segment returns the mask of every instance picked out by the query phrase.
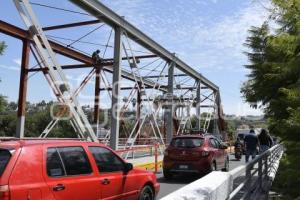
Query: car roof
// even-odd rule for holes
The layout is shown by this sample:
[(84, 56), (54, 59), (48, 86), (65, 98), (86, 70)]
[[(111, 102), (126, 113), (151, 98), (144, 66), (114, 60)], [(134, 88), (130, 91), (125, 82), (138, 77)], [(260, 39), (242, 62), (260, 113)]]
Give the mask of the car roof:
[(202, 138), (203, 140), (204, 136), (199, 134), (200, 135), (181, 135), (173, 137), (174, 139), (179, 138)]
[(75, 140), (70, 139), (66, 140), (58, 139), (33, 139), (25, 140), (19, 139), (21, 140), (17, 140), (1, 141), (0, 143), (0, 147), (3, 146), (8, 146), (18, 148), (16, 147), (21, 147), (35, 145), (54, 144), (61, 144), (76, 145), (87, 144), (91, 144), (95, 145), (96, 144), (101, 146), (105, 146), (104, 144), (93, 142)]

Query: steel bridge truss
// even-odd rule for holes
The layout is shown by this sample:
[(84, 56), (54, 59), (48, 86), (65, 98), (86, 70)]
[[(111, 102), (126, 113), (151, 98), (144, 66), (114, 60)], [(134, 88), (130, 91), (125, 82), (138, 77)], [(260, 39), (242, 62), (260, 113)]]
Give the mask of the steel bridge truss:
[[(78, 136), (93, 141), (98, 141), (97, 135), (99, 120), (100, 91), (106, 90), (111, 100), (111, 127), (106, 136), (106, 140), (113, 149), (119, 149), (119, 139), (120, 127), (124, 126), (123, 117), (131, 102), (136, 101), (136, 118), (133, 128), (129, 132), (124, 147), (129, 148), (133, 146), (142, 133), (148, 126), (148, 132), (152, 133), (157, 142), (161, 144), (169, 143), (174, 135), (183, 133), (186, 128), (191, 126), (191, 109), (196, 111), (192, 114), (198, 117), (195, 129), (207, 132), (212, 120), (215, 134), (223, 133), (224, 125), (219, 88), (191, 67), (178, 58), (175, 54), (170, 52), (154, 41), (127, 21), (96, 0), (69, 0), (95, 18), (94, 20), (47, 27), (41, 26), (28, 0), (14, 0), (17, 9), (26, 26), (27, 31), (13, 25), (0, 21), (0, 32), (7, 34), (23, 41), (23, 47), (18, 108), (18, 118), (17, 137), (24, 138), (25, 108), (28, 74), (42, 72), (47, 80), (59, 103), (67, 106), (71, 117), (71, 123)], [(113, 58), (104, 58), (98, 63), (89, 55), (68, 46), (62, 45), (45, 34), (45, 31), (91, 25), (102, 23), (110, 27), (114, 34)], [(96, 129), (92, 127), (81, 107), (78, 99), (78, 95), (86, 85), (95, 76), (94, 122)], [(90, 68), (91, 70), (74, 91), (69, 88), (69, 82), (63, 70), (79, 68)], [(68, 65), (60, 65), (57, 58), (57, 54), (79, 61), (82, 64)], [(43, 132), (40, 137), (47, 137), (52, 129), (61, 118), (57, 117), (50, 122)], [(152, 67), (149, 73), (144, 74), (141, 60), (149, 60)], [(29, 68), (29, 62), (30, 52), (38, 62), (38, 68)], [(138, 55), (134, 49), (137, 45), (152, 53), (145, 55)], [(122, 77), (133, 82), (133, 86), (121, 87), (121, 81)], [(130, 90), (129, 97), (121, 104), (121, 91)], [(189, 81), (193, 85), (183, 84), (183, 80)], [(162, 128), (161, 120), (165, 123), (166, 129)], [(112, 32), (111, 32), (105, 48), (107, 48)], [(107, 73), (112, 75), (110, 83)], [(207, 115), (201, 115), (204, 109)], [(156, 61), (156, 69), (152, 68)], [(123, 62), (127, 62), (125, 68)], [(158, 66), (156, 60), (160, 61)], [(156, 72), (155, 76), (151, 72)], [(205, 116), (202, 120), (200, 116)], [(101, 82), (104, 86), (100, 87)], [(64, 111), (59, 113), (63, 115)]]

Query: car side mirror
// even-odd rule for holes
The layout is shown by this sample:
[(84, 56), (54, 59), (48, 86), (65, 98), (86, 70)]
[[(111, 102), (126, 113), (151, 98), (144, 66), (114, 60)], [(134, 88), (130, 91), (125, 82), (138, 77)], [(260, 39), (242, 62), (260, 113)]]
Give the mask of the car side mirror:
[(127, 173), (133, 169), (133, 164), (131, 163), (125, 163), (124, 172)]

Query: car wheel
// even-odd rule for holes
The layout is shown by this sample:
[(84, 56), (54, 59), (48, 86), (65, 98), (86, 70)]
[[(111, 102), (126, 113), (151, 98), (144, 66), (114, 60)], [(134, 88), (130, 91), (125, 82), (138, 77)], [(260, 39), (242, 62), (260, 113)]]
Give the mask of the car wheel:
[(173, 175), (169, 170), (163, 169), (163, 174), (164, 178), (168, 180), (171, 179), (172, 179)]
[(147, 185), (145, 186), (144, 186), (140, 193), (139, 200), (154, 200), (155, 198), (155, 196), (152, 188), (148, 185)]
[(229, 158), (227, 157), (226, 159), (224, 168), (221, 170), (227, 172), (229, 171)]

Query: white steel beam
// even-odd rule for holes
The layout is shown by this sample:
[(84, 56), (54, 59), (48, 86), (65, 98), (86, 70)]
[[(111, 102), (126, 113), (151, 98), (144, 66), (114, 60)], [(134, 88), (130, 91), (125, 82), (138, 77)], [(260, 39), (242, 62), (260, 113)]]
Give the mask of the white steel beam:
[(201, 128), (201, 82), (202, 81), (198, 80), (196, 94), (196, 118), (197, 116), (196, 128), (199, 132)]
[(115, 30), (114, 51), (113, 81), (112, 88), (112, 96), (111, 117), (111, 128), (110, 143), (110, 147), (115, 150), (118, 149), (119, 133), (119, 128), (120, 122), (119, 124), (120, 116), (120, 90), (121, 70), (121, 60), (122, 62), (121, 53), (122, 35), (122, 31), (120, 27), (116, 27)]
[(176, 63), (172, 62), (169, 64), (168, 75), (168, 105), (166, 111), (167, 130), (166, 133), (166, 143), (169, 145), (173, 137), (173, 133), (174, 129), (173, 124), (173, 116), (174, 112), (173, 97), (174, 85), (173, 87), (174, 81), (174, 70), (175, 64)]

